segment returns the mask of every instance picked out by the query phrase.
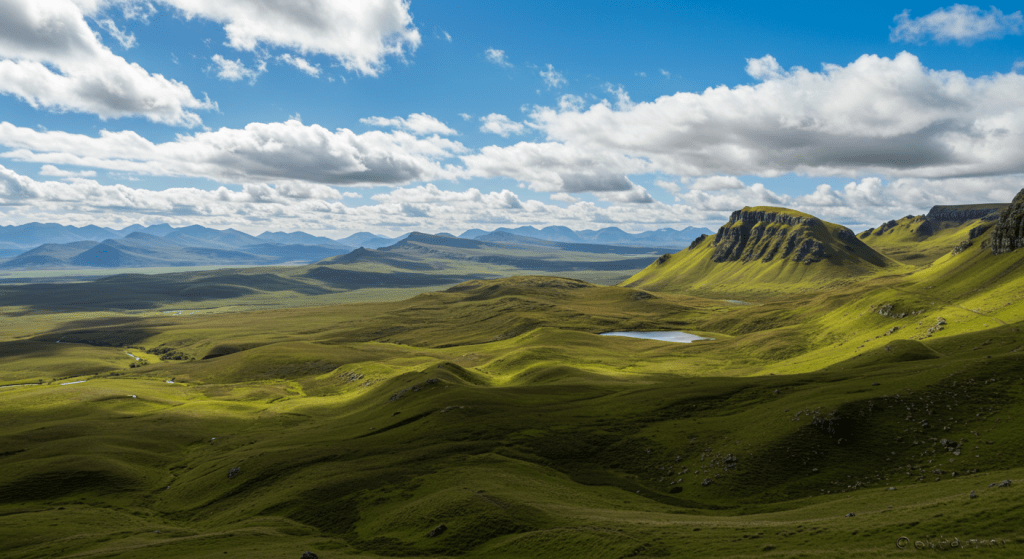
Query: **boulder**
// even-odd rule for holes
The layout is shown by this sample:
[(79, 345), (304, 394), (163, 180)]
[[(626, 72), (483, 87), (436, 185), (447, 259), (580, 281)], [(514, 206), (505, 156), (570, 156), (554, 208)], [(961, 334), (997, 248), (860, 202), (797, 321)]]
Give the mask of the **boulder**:
[(300, 559), (319, 559), (318, 555), (312, 552), (308, 551), (307, 551), (302, 554)]
[(435, 537), (439, 536), (444, 533), (447, 529), (446, 525), (440, 524), (429, 532), (426, 537)]

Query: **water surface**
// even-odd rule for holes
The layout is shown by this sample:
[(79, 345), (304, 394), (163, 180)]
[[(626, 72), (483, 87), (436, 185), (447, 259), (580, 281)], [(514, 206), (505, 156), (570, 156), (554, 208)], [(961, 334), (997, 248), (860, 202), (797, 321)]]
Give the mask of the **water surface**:
[(711, 338), (707, 338), (679, 331), (621, 331), (619, 332), (611, 332), (603, 333), (600, 335), (617, 336), (621, 336), (678, 343), (688, 343), (700, 340), (714, 340)]

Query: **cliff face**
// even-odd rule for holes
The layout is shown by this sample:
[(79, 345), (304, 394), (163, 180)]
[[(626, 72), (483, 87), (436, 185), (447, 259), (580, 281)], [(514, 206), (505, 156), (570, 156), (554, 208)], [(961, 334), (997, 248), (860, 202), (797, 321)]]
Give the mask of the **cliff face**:
[(1002, 213), (998, 222), (992, 227), (991, 247), (994, 254), (999, 254), (1009, 252), (1024, 246), (1024, 190), (1021, 190), (1015, 197), (1009, 206)]
[(1000, 212), (1006, 208), (1006, 204), (976, 204), (974, 205), (944, 206), (941, 205), (933, 206), (926, 216), (928, 220), (937, 223), (947, 222), (964, 223), (977, 219), (995, 220), (999, 218)]
[[(776, 259), (789, 259), (807, 264), (818, 262), (827, 257), (827, 246), (819, 237), (822, 231), (827, 231), (821, 221), (813, 217), (807, 217), (766, 210), (744, 210), (734, 211), (728, 223), (720, 228), (714, 239), (713, 261), (719, 263), (731, 261), (748, 262), (758, 260), (766, 263)], [(853, 231), (845, 230), (850, 238), (854, 237)]]

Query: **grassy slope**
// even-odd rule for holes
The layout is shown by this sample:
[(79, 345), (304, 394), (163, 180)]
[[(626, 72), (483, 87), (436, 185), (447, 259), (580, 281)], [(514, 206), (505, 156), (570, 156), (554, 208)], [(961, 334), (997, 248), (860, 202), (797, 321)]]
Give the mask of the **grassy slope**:
[(918, 234), (917, 230), (923, 222), (922, 216), (909, 216), (897, 220), (896, 226), (878, 235), (871, 234), (863, 236), (861, 240), (875, 250), (902, 263), (920, 266), (929, 264), (952, 251), (962, 241), (967, 240), (970, 230), (981, 225), (991, 225), (992, 221), (974, 220), (962, 224), (950, 223), (940, 228), (931, 235), (925, 236)]
[[(986, 555), (1018, 556), (1021, 548), (1019, 485), (989, 488), (990, 482), (1021, 478), (1019, 432), (1024, 427), (1021, 254), (994, 256), (976, 247), (919, 271), (872, 278), (831, 291), (753, 306), (545, 278), (477, 282), (395, 303), (150, 318), (114, 314), (68, 323), (53, 315), (28, 315), (2, 349), (60, 347), (49, 340), (70, 334), (72, 340), (154, 348), (171, 346), (198, 359), (191, 362), (161, 362), (129, 371), (121, 347), (66, 346), (109, 362), (109, 370), (77, 370), (54, 355), (53, 377), (79, 373), (85, 384), (10, 387), (0, 392), (0, 467), (0, 538), (8, 544), (1, 556), (208, 557), (242, 553), (253, 558), (289, 556), (313, 548), (322, 557), (450, 555), (493, 557), (595, 557), (704, 555), (862, 557), (896, 555), (895, 538), (997, 538), (1007, 542)], [(610, 329), (678, 329), (707, 334), (716, 341), (684, 345), (594, 335)], [(4, 361), (9, 368), (40, 359), (29, 353)], [(959, 456), (938, 445), (940, 437), (960, 442)], [(449, 529), (438, 539), (424, 536), (441, 522)], [(940, 315), (948, 325), (928, 335)]]
[[(815, 293), (822, 289), (848, 285), (866, 275), (899, 273), (902, 267), (855, 239), (844, 241), (839, 238), (842, 226), (817, 220), (813, 227), (780, 225), (772, 225), (776, 238), (781, 239), (793, 233), (821, 241), (828, 257), (820, 262), (807, 264), (777, 257), (768, 263), (757, 260), (749, 262), (733, 261), (718, 263), (712, 261), (715, 236), (710, 236), (697, 246), (672, 255), (668, 260), (653, 263), (627, 280), (622, 284), (654, 291), (684, 292), (704, 296), (745, 297), (755, 300), (774, 297), (781, 293)], [(797, 211), (771, 207), (744, 208), (744, 211), (766, 211), (807, 218), (814, 217)]]

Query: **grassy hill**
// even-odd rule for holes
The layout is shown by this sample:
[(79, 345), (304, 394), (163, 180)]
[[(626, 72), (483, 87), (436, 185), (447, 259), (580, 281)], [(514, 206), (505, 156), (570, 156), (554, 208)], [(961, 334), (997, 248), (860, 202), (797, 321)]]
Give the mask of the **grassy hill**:
[[(325, 559), (380, 557), (893, 557), (955, 549), (996, 557), (1017, 557), (1024, 549), (1020, 520), (1024, 424), (1024, 250), (993, 254), (990, 230), (925, 267), (900, 266), (851, 239), (852, 232), (801, 213), (748, 207), (715, 235), (651, 268), (642, 289), (547, 276), (478, 279), (400, 300), (231, 312), (141, 312), (131, 309), (68, 313), (56, 293), (22, 292), (0, 301), (5, 328), (0, 339), (0, 557), (297, 557), (308, 550)], [(189, 290), (279, 290), (326, 302), (332, 296), (320, 274), (452, 274), (452, 266), (483, 267), (474, 251), (493, 250), (471, 240), (411, 238), (403, 247), (288, 270), (223, 272), (186, 278), (166, 302), (188, 297)], [(120, 277), (66, 289), (67, 301), (124, 292), (139, 284), (158, 294), (175, 280)], [(711, 339), (688, 344), (605, 336), (603, 331), (682, 330)], [(692, 288), (668, 280), (667, 265), (690, 280), (715, 275)], [(415, 262), (437, 266), (417, 273), (394, 264)], [(748, 295), (762, 296), (760, 305), (734, 301)]]
[(694, 241), (689, 249), (661, 258), (626, 281), (625, 285), (656, 291), (669, 291), (708, 295), (740, 295), (757, 299), (779, 293), (812, 292), (826, 287), (844, 284), (855, 278), (899, 269), (899, 265), (861, 242), (849, 229), (794, 210), (771, 207), (749, 207), (733, 213), (729, 222), (721, 227), (715, 235)]

